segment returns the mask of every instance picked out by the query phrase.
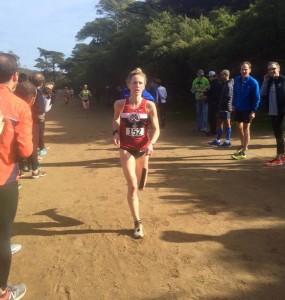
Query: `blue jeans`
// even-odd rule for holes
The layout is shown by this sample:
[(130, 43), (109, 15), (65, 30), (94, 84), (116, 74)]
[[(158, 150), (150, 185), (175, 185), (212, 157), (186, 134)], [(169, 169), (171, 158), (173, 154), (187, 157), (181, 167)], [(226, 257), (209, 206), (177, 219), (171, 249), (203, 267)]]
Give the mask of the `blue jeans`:
[(16, 213), (17, 209), (18, 201), (18, 182), (13, 182), (5, 185), (0, 186), (0, 288), (5, 290), (7, 286), (7, 282), (10, 270), (11, 262), (11, 255), (10, 240), (12, 227)]
[(201, 130), (202, 129), (207, 129), (208, 110), (208, 104), (206, 101), (198, 100), (196, 103), (196, 111), (197, 119), (196, 123), (197, 129)]

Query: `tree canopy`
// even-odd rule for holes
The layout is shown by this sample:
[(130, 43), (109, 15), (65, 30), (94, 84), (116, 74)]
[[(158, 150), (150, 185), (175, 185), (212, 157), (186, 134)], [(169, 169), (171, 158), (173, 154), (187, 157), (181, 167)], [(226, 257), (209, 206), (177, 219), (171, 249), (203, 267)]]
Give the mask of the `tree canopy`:
[[(101, 0), (96, 7), (99, 16), (92, 21), (85, 24), (76, 36), (79, 43), (74, 47), (71, 57), (64, 60), (62, 55), (40, 49), (40, 57), (37, 61), (37, 66), (44, 70), (52, 70), (52, 57), (58, 58), (56, 65), (66, 71), (67, 75), (73, 84), (78, 86), (85, 82), (95, 87), (115, 86), (123, 84), (129, 71), (138, 66), (142, 67), (150, 77), (158, 77), (162, 79), (165, 85), (170, 86), (175, 90), (189, 90), (190, 83), (195, 75), (197, 69), (212, 70), (218, 71), (225, 68), (230, 69), (235, 76), (238, 71), (239, 63), (244, 60), (251, 60), (253, 65), (253, 71), (262, 73), (265, 68), (266, 62), (270, 60), (278, 60), (282, 66), (285, 42), (282, 38), (285, 28), (285, 20), (283, 16), (285, 9), (285, 3), (279, 0), (176, 0), (147, 0), (143, 1), (125, 0)], [(83, 42), (89, 38), (88, 44)]]

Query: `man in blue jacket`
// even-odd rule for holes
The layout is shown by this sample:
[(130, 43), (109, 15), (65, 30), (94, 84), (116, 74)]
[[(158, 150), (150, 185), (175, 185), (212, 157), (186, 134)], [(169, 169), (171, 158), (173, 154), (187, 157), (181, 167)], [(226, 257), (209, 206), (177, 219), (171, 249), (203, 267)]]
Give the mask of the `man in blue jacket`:
[(243, 61), (241, 65), (240, 70), (241, 75), (236, 77), (234, 81), (233, 108), (236, 123), (237, 121), (238, 132), (241, 142), (241, 146), (239, 150), (232, 155), (232, 158), (238, 160), (246, 158), (246, 152), (247, 152), (250, 139), (250, 125), (255, 116), (257, 110), (260, 102), (260, 92), (259, 85), (256, 79), (250, 76), (251, 68), (251, 63), (247, 61)]

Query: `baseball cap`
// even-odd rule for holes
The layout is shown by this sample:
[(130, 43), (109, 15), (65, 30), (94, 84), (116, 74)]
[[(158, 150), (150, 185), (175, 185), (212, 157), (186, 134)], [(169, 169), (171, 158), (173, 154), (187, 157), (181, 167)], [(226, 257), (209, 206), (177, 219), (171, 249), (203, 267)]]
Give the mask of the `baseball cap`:
[(208, 76), (209, 77), (215, 76), (216, 74), (216, 72), (214, 71), (209, 71)]

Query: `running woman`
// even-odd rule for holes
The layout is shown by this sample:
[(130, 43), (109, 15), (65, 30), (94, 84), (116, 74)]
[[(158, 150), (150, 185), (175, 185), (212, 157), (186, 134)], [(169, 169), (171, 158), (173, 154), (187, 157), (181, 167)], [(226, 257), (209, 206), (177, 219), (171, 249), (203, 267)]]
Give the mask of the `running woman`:
[(88, 110), (89, 108), (89, 98), (93, 96), (92, 95), (90, 91), (89, 89), (88, 91), (88, 86), (86, 84), (83, 86), (83, 90), (80, 92), (79, 97), (80, 97), (82, 101), (82, 105), (84, 110)]
[(65, 104), (68, 105), (70, 101), (71, 96), (70, 91), (67, 87), (65, 87), (64, 92), (64, 96)]
[[(147, 177), (149, 156), (153, 155), (153, 147), (159, 136), (160, 132), (156, 107), (154, 103), (143, 98), (141, 92), (145, 89), (146, 81), (146, 76), (139, 67), (130, 73), (126, 81), (131, 94), (128, 98), (116, 101), (114, 105), (113, 130), (113, 141), (115, 145), (120, 146), (120, 156), (123, 172), (128, 185), (128, 189), (127, 198), (131, 213), (135, 224), (134, 233), (134, 238), (141, 238), (144, 236), (142, 224), (139, 211), (139, 205), (138, 190), (142, 190), (145, 186)], [(152, 137), (149, 136), (149, 128), (150, 122), (152, 125)]]

